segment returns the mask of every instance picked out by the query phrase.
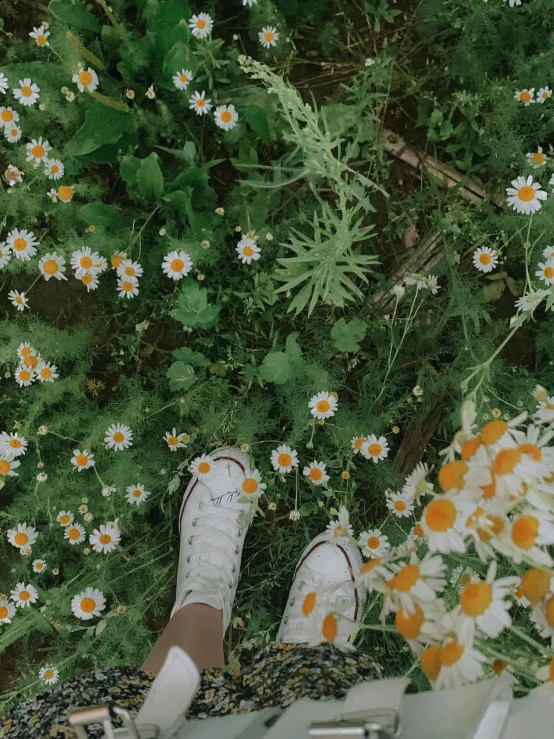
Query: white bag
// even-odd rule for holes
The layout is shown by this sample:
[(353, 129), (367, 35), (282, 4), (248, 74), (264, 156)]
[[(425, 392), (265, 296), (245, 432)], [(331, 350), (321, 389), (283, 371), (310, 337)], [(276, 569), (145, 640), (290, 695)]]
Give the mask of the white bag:
[(456, 689), (410, 695), (403, 694), (410, 680), (403, 678), (377, 680), (360, 684), (352, 688), (344, 701), (297, 701), (286, 709), (270, 708), (248, 714), (191, 721), (184, 720), (184, 714), (192, 702), (200, 681), (198, 670), (188, 655), (178, 647), (171, 647), (162, 669), (155, 679), (142, 707), (133, 721), (127, 711), (114, 709), (123, 721), (123, 728), (113, 729), (107, 706), (71, 713), (69, 722), (80, 739), (87, 739), (86, 726), (92, 723), (103, 723), (104, 739), (300, 739), (309, 738), (342, 739), (358, 737), (369, 739), (392, 739), (401, 735), (407, 739), (550, 739), (554, 734), (554, 702), (544, 695), (534, 695), (521, 699), (513, 699), (511, 687), (503, 678), (497, 678)]

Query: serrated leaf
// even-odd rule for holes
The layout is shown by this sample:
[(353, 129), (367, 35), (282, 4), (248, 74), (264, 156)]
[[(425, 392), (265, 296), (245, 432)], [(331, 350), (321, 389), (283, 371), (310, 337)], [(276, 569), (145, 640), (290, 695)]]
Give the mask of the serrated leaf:
[(85, 113), (85, 120), (83, 124), (65, 146), (64, 151), (66, 155), (81, 156), (87, 154), (107, 144), (115, 144), (124, 133), (133, 133), (136, 129), (134, 118), (130, 112), (119, 111), (95, 101)]
[(73, 29), (87, 30), (96, 32), (100, 32), (102, 27), (98, 19), (82, 4), (78, 2), (71, 2), (68, 0), (51, 0), (49, 7), (49, 11), (57, 18), (70, 28)]
[(200, 352), (195, 351), (189, 347), (182, 347), (172, 352), (175, 359), (189, 364), (194, 367), (205, 367), (211, 365), (211, 360), (205, 357), (205, 355)]
[(331, 337), (333, 340), (333, 346), (340, 351), (345, 352), (357, 352), (360, 348), (360, 343), (366, 335), (367, 325), (363, 320), (356, 318), (348, 323), (343, 317), (336, 322), (331, 331)]
[(160, 198), (164, 190), (164, 181), (157, 154), (153, 152), (150, 155), (141, 161), (137, 174), (137, 182), (138, 190), (141, 196), (150, 201), (155, 201)]
[(173, 76), (183, 69), (189, 70), (194, 74), (198, 66), (195, 55), (192, 54), (190, 49), (187, 44), (177, 41), (171, 48), (164, 59), (163, 66), (163, 74), (168, 82), (172, 81)]
[(218, 306), (208, 305), (207, 293), (207, 289), (202, 289), (194, 280), (184, 280), (180, 295), (178, 299), (179, 307), (174, 313), (174, 317), (184, 325), (188, 327), (209, 328), (215, 326), (218, 320), (220, 309)]
[(193, 384), (195, 377), (194, 370), (192, 366), (181, 361), (176, 361), (167, 369), (166, 376), (169, 380), (169, 386), (172, 391), (181, 391), (186, 390)]
[(270, 352), (264, 359), (259, 371), (259, 375), (263, 380), (277, 384), (284, 384), (293, 377), (293, 371), (290, 358), (285, 352)]

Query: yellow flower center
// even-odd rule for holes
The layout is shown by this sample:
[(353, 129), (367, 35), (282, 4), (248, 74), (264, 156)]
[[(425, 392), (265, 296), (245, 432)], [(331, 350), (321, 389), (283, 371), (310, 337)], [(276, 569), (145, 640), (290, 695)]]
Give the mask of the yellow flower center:
[(257, 491), (258, 487), (258, 482), (253, 478), (246, 478), (242, 484), (242, 488), (245, 493), (249, 494), (253, 494)]
[(47, 43), (47, 39), (45, 35), (43, 34), (38, 34), (36, 38), (36, 41), (39, 46), (43, 46)]
[(14, 116), (13, 112), (10, 110), (6, 109), (2, 111), (0, 115), (0, 119), (5, 123), (9, 123), (13, 120)]
[(418, 565), (408, 564), (401, 569), (395, 577), (391, 580), (390, 587), (400, 592), (407, 592), (413, 587), (419, 578), (420, 572)]
[(2, 620), (8, 617), (8, 611), (7, 607), (3, 606), (0, 606), (0, 620)]
[(512, 541), (520, 548), (526, 550), (531, 549), (535, 544), (539, 528), (539, 521), (535, 516), (529, 515), (525, 515), (518, 518), (514, 523), (512, 529)]
[(86, 454), (80, 453), (82, 454), (77, 455), (76, 460), (78, 466), (84, 466), (89, 462), (88, 457)]
[(440, 647), (435, 645), (429, 645), (423, 652), (420, 657), (420, 664), (423, 671), (427, 678), (431, 681), (435, 681), (438, 677), (441, 668), (440, 653)]
[(330, 405), (329, 401), (325, 400), (319, 400), (316, 407), (318, 412), (323, 413), (324, 413), (330, 410)]
[(55, 164), (52, 164), (50, 167), (50, 172), (53, 174), (57, 174), (60, 170), (59, 165)]
[(24, 546), (28, 543), (29, 539), (28, 535), (23, 532), (19, 532), (15, 535), (14, 539), (15, 543), (19, 546)]
[(33, 92), (31, 87), (27, 85), (23, 85), (25, 86), (22, 86), (21, 91), (22, 96), (27, 98), (32, 96)]
[(227, 123), (231, 122), (232, 118), (232, 114), (228, 111), (223, 111), (220, 116), (221, 120), (223, 123)]
[(338, 626), (336, 618), (332, 614), (328, 614), (325, 618), (322, 625), (322, 634), (325, 640), (331, 643), (335, 641), (338, 631)]
[(451, 666), (460, 660), (464, 653), (464, 648), (458, 641), (454, 640), (440, 648), (439, 659), (442, 666)]
[(480, 254), (479, 259), (479, 260), (481, 264), (486, 266), (490, 264), (492, 260), (490, 254), (489, 254), (485, 252)]
[(360, 569), (360, 575), (366, 574), (371, 571), (380, 564), (381, 560), (379, 557), (364, 563)]
[(277, 460), (279, 466), (283, 467), (287, 467), (291, 465), (292, 461), (292, 458), (290, 454), (286, 453), (280, 453)]
[(91, 73), (88, 70), (84, 70), (79, 73), (79, 81), (85, 86), (89, 85), (93, 82), (93, 77)]
[(546, 572), (537, 568), (534, 568), (525, 573), (522, 579), (521, 584), (524, 596), (529, 600), (532, 605), (537, 605), (550, 590), (550, 575)]
[(491, 471), (493, 475), (502, 475), (511, 473), (519, 463), (521, 460), (521, 452), (517, 449), (505, 449), (498, 453), (491, 466)]
[(254, 251), (252, 247), (247, 245), (243, 247), (243, 255), (247, 257), (251, 257), (254, 255)]
[(181, 74), (179, 78), (182, 83), (188, 83), (189, 80), (188, 75), (184, 74)]
[(15, 449), (19, 448), (23, 445), (22, 444), (20, 440), (16, 438), (11, 438), (9, 444), (10, 447)]
[(355, 447), (357, 451), (361, 451), (361, 449), (362, 445), (365, 440), (363, 437), (359, 437), (355, 440), (354, 444), (354, 448)]
[(178, 437), (176, 436), (170, 436), (167, 441), (168, 441), (168, 445), (173, 446), (177, 445), (178, 443)]
[(86, 613), (90, 613), (94, 611), (96, 607), (96, 603), (94, 599), (90, 597), (84, 597), (81, 602), (81, 610)]
[(46, 680), (52, 680), (54, 677), (54, 671), (51, 669), (46, 669), (43, 675), (43, 678)]
[(132, 491), (133, 498), (139, 498), (142, 496), (142, 492), (140, 489), (136, 488)]
[(54, 275), (58, 270), (59, 268), (58, 264), (55, 260), (51, 259), (43, 263), (43, 271), (50, 275)]
[(81, 533), (79, 529), (75, 528), (71, 528), (68, 533), (68, 537), (70, 540), (75, 541), (79, 540)]
[(502, 660), (497, 658), (498, 659), (495, 659), (491, 666), (492, 671), (497, 675), (500, 676), (505, 670), (507, 666), (507, 663)]
[(468, 469), (466, 462), (459, 460), (454, 460), (444, 465), (439, 472), (439, 483), (442, 489), (446, 492), (452, 489), (462, 489), (464, 482), (464, 477)]
[(535, 196), (535, 189), (532, 187), (527, 185), (522, 187), (518, 191), (518, 196), (521, 201), (528, 202), (533, 200)]
[(116, 443), (120, 443), (124, 441), (125, 437), (125, 435), (120, 431), (116, 431), (113, 435), (113, 441)]
[(44, 568), (44, 564), (41, 562), (37, 562), (35, 566), (36, 569), (38, 570), (42, 570)]
[(119, 267), (122, 263), (123, 259), (123, 255), (116, 254), (111, 257), (111, 263), (114, 268), (115, 268)]
[(274, 40), (274, 36), (273, 32), (266, 31), (264, 34), (264, 40), (269, 43), (273, 41)]
[(196, 28), (200, 30), (203, 30), (206, 26), (207, 25), (205, 20), (198, 18), (196, 22)]
[(379, 548), (381, 542), (380, 541), (379, 537), (373, 536), (372, 536), (368, 538), (367, 543), (367, 547), (370, 549), (374, 550), (378, 548)]
[(92, 265), (93, 264), (92, 260), (90, 256), (82, 256), (79, 261), (80, 266), (85, 269), (89, 269)]
[(406, 502), (402, 500), (398, 500), (394, 502), (394, 507), (396, 511), (402, 512), (406, 510), (407, 506)]
[(93, 280), (93, 275), (89, 273), (85, 273), (81, 278), (82, 283), (86, 285), (91, 284)]
[(483, 428), (481, 432), (481, 437), (484, 444), (489, 445), (497, 443), (508, 430), (508, 425), (505, 421), (499, 420), (494, 420), (487, 423)]
[(533, 153), (532, 159), (535, 164), (544, 164), (546, 159), (545, 155), (541, 152), (535, 152), (537, 153)]
[(136, 273), (136, 271), (134, 267), (130, 266), (126, 266), (124, 270), (124, 272), (127, 276), (134, 277)]
[(525, 103), (530, 101), (531, 97), (531, 94), (527, 91), (522, 91), (520, 94), (520, 100)]
[(27, 240), (21, 237), (18, 237), (14, 240), (13, 245), (14, 249), (18, 251), (23, 251), (27, 246)]
[(0, 460), (0, 474), (7, 474), (10, 470), (10, 463), (6, 460)]
[(208, 462), (204, 461), (203, 461), (198, 464), (198, 472), (201, 474), (206, 474), (210, 471), (211, 467), (211, 466)]
[(492, 586), (485, 582), (479, 582), (466, 585), (460, 597), (460, 604), (462, 612), (466, 615), (473, 617), (481, 615), (488, 609), (492, 602), (493, 598)]
[(73, 197), (73, 188), (69, 186), (61, 186), (58, 191), (59, 198), (63, 201), (71, 201)]
[(69, 524), (70, 520), (70, 516), (68, 514), (64, 514), (59, 517), (59, 523), (63, 525), (65, 525)]
[(21, 590), (19, 594), (19, 599), (25, 601), (26, 601), (30, 599), (30, 595), (29, 591), (25, 590)]
[(112, 542), (112, 537), (108, 534), (101, 534), (99, 538), (99, 543), (103, 545), (106, 545)]
[(184, 267), (184, 261), (178, 258), (171, 260), (170, 266), (172, 270), (176, 272), (180, 272)]
[(544, 270), (543, 274), (546, 279), (552, 279), (554, 276), (554, 267), (550, 266), (547, 266)]
[(468, 461), (475, 453), (482, 443), (481, 438), (477, 436), (470, 439), (465, 442), (461, 447), (461, 456), (464, 461)]
[(130, 281), (126, 281), (122, 283), (122, 288), (124, 292), (132, 292), (134, 287), (133, 283), (129, 282)]
[[(23, 382), (27, 382), (31, 377), (30, 371), (24, 369), (19, 372), (19, 379)], [(1, 467), (0, 468), (0, 473), (1, 471)], [(1, 465), (1, 461), (0, 464)]]
[(37, 366), (38, 364), (38, 358), (34, 356), (29, 356), (24, 359), (24, 363), (27, 367), (31, 367), (33, 368)]
[(196, 103), (198, 107), (204, 107), (206, 103), (205, 99), (201, 98), (197, 99)]
[(302, 612), (305, 617), (307, 617), (311, 614), (315, 607), (316, 603), (317, 595), (316, 597), (316, 592), (310, 592), (304, 600), (302, 607)]
[(373, 443), (369, 445), (368, 450), (369, 455), (373, 457), (377, 457), (382, 453), (383, 449), (381, 444), (377, 443)]
[(428, 527), (434, 532), (443, 533), (449, 530), (453, 525), (456, 519), (457, 512), (453, 502), (446, 499), (436, 499), (429, 504), (425, 511), (425, 521)]
[(323, 473), (320, 468), (316, 467), (310, 469), (309, 476), (312, 481), (318, 481), (322, 479), (323, 475)]
[(409, 613), (402, 608), (399, 609), (396, 614), (395, 619), (396, 626), (400, 634), (407, 639), (416, 639), (419, 635), (425, 619), (423, 611), (419, 605), (415, 604), (415, 613)]
[(46, 154), (45, 150), (43, 146), (37, 144), (37, 145), (33, 146), (31, 150), (32, 155), (36, 158), (41, 158)]

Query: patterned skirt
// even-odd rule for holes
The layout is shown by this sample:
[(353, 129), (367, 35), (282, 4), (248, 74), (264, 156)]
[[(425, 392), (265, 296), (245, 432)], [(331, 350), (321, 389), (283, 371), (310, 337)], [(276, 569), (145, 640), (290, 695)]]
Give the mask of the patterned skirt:
[[(380, 667), (366, 654), (342, 651), (329, 644), (314, 647), (290, 644), (271, 644), (253, 658), (253, 663), (243, 668), (239, 676), (230, 675), (223, 669), (211, 669), (202, 671), (200, 687), (187, 714), (187, 718), (203, 718), (248, 712), (268, 707), (286, 706), (301, 698), (318, 700), (343, 698), (350, 687), (358, 683), (378, 678), (381, 674)], [(112, 707), (117, 706), (134, 714), (139, 710), (155, 676), (133, 667), (115, 667), (104, 670), (96, 669), (46, 692), (38, 694), (19, 703), (6, 715), (0, 718), (0, 739), (75, 739), (75, 734), (67, 722), (68, 713), (76, 708), (102, 704)], [(88, 730), (89, 737), (102, 737), (102, 728)], [(121, 725), (114, 713), (112, 717), (114, 725)]]

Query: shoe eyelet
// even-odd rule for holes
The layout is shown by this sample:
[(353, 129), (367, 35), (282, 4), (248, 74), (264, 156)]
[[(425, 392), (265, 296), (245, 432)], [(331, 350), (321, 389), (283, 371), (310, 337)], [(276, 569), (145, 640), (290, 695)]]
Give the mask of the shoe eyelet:
[(234, 550), (236, 555), (238, 555), (240, 552), (240, 547), (237, 545)]
[(305, 584), (303, 581), (300, 581), (297, 586), (297, 589), (301, 592), (303, 591)]
[(197, 509), (201, 511), (204, 505), (203, 500), (202, 502), (201, 500), (197, 502)]
[(239, 538), (242, 537), (243, 531), (242, 527), (241, 529), (240, 527), (238, 530), (238, 536)]
[(188, 539), (188, 544), (191, 545), (192, 545), (193, 538), (191, 535)]
[(288, 624), (289, 618), (290, 617), (286, 616), (283, 621), (283, 622), (285, 625)]
[(294, 598), (293, 597), (290, 601), (290, 606), (293, 607), (295, 605), (296, 599)]
[(236, 565), (233, 565), (232, 572), (235, 573), (237, 569)]
[(230, 590), (232, 590), (234, 585), (233, 582), (230, 582), (228, 586)]
[(195, 527), (196, 527), (197, 520), (196, 518), (192, 520), (192, 526)]
[(190, 563), (191, 559), (191, 557), (189, 554), (186, 559), (187, 563)]
[(349, 599), (345, 596), (341, 596), (339, 599), (338, 603), (341, 604), (343, 604), (347, 602), (348, 600)]

